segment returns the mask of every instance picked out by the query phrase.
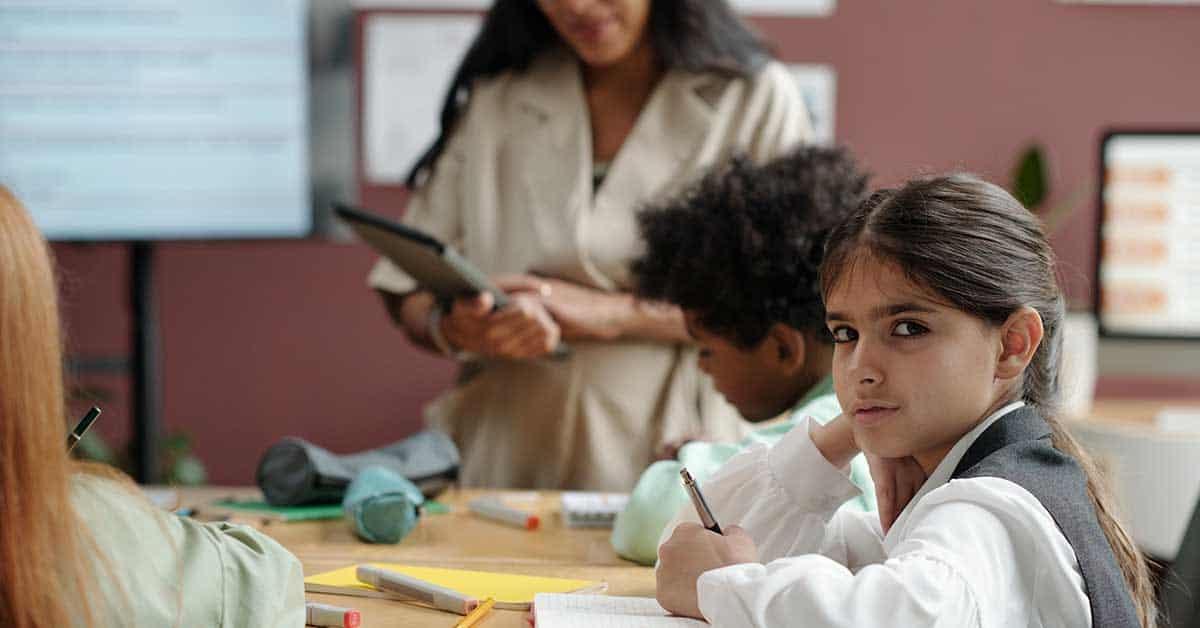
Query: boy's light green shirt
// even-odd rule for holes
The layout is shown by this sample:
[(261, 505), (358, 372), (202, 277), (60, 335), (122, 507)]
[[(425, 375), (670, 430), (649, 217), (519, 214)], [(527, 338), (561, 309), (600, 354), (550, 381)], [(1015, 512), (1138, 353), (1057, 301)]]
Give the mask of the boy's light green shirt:
[(72, 481), (71, 502), (92, 536), (103, 560), (94, 561), (97, 589), (91, 603), (99, 626), (139, 626), (236, 628), (240, 627), (299, 628), (305, 624), (303, 577), (300, 561), (271, 538), (249, 527), (224, 523), (201, 523), (153, 507), (135, 491), (106, 478), (77, 474)]
[[(657, 560), (657, 545), (665, 527), (689, 500), (682, 486), (679, 474), (680, 468), (687, 467), (691, 475), (701, 482), (709, 477), (727, 461), (746, 447), (758, 444), (771, 446), (795, 426), (799, 419), (808, 416), (824, 424), (841, 414), (841, 409), (833, 392), (832, 377), (826, 377), (811, 389), (797, 403), (785, 421), (753, 432), (739, 443), (691, 442), (681, 448), (677, 460), (655, 462), (643, 472), (634, 489), (627, 507), (617, 518), (611, 540), (614, 550), (623, 557), (650, 566)], [(876, 510), (875, 492), (865, 459), (861, 454), (853, 459), (850, 466), (850, 478), (861, 491), (861, 495), (847, 502), (848, 506), (865, 510)]]

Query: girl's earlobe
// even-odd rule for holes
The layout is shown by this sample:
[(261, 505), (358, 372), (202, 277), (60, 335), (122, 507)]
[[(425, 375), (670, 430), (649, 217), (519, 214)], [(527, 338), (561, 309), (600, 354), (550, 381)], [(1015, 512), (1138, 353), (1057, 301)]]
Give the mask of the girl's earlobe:
[(1032, 360), (1043, 338), (1044, 330), (1041, 318), (1037, 311), (1029, 307), (1022, 307), (1011, 314), (1001, 329), (1002, 350), (997, 364), (996, 375), (997, 379), (1010, 379), (1018, 377)]

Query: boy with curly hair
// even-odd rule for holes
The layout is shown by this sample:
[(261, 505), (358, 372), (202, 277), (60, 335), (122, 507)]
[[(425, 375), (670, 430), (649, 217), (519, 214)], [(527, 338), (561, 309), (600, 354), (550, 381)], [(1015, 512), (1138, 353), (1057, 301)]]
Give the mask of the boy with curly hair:
[[(833, 346), (826, 327), (818, 276), (826, 235), (862, 201), (868, 177), (844, 148), (803, 147), (761, 166), (738, 156), (666, 204), (643, 212), (639, 219), (646, 252), (632, 266), (640, 297), (676, 304), (683, 310), (689, 332), (700, 347), (700, 368), (712, 377), (715, 387), (749, 422), (761, 422), (787, 414), (786, 419), (755, 432), (739, 444), (691, 441), (671, 453), (677, 457), (652, 464), (641, 476), (625, 511), (618, 517), (611, 542), (620, 555), (644, 564), (654, 564), (660, 533), (686, 500), (678, 472), (683, 465), (701, 481), (742, 448), (757, 443), (772, 444), (793, 427), (793, 417), (811, 416), (824, 423), (840, 414), (830, 375)], [(874, 509), (874, 488), (861, 455), (852, 464), (851, 477), (865, 495), (850, 501), (856, 507)]]

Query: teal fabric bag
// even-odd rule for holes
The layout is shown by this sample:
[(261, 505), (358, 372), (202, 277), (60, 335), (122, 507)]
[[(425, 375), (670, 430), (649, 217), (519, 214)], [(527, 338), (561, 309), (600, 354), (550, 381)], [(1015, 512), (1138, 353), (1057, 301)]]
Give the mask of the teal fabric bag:
[(425, 501), (420, 490), (411, 481), (382, 466), (370, 466), (358, 473), (348, 486), (342, 505), (345, 515), (359, 537), (366, 542), (392, 544), (397, 543), (410, 533), (418, 522), (419, 508)]

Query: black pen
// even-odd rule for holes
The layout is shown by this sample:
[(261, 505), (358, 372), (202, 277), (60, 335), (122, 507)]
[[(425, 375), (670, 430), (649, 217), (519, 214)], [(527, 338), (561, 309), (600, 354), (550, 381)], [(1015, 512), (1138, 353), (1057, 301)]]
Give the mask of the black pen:
[(679, 471), (685, 487), (696, 509), (702, 525), (707, 529), (718, 534), (723, 534), (721, 529), (699, 489), (695, 481), (685, 467)]
[(73, 430), (68, 434), (67, 441), (67, 451), (69, 453), (99, 416), (101, 412), (100, 408), (93, 406), (85, 415)]

